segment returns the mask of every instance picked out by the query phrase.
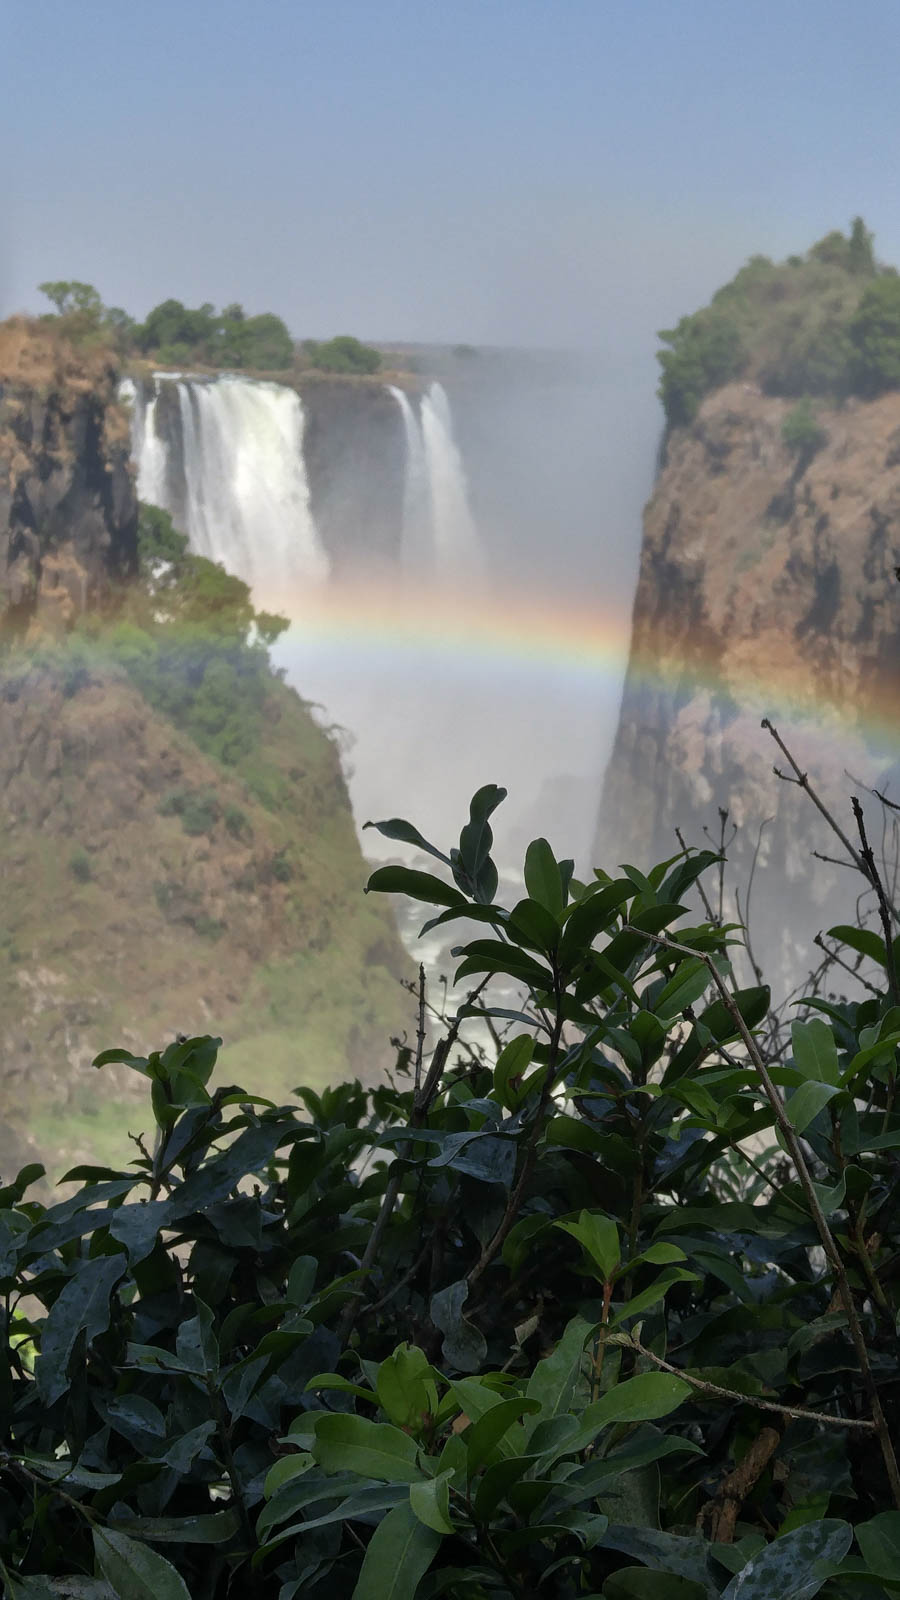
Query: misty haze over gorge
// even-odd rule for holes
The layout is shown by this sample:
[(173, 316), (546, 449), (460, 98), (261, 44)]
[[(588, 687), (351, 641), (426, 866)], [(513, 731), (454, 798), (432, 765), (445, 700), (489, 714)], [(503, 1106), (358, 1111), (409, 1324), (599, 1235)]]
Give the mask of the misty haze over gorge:
[(857, 1600), (900, 1593), (900, 1211), (900, 225), (896, 189), (900, 13), (890, 3), (569, 0), (219, 0), (142, 7), (7, 0), (0, 57), (0, 1068), (0, 1585), (3, 1600), (528, 1600)]

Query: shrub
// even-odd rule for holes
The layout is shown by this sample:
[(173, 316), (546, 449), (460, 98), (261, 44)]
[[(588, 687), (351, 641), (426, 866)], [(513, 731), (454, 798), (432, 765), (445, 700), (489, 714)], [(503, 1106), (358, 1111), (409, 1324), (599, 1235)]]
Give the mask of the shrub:
[(186, 801), (181, 813), (182, 825), (185, 833), (194, 836), (211, 833), (220, 817), (221, 809), (216, 797), (213, 793), (193, 792)]
[[(900, 1422), (896, 1377), (898, 1072), (895, 952), (866, 928), (835, 927), (831, 938), (871, 964), (862, 1001), (806, 996), (787, 1034), (772, 1026), (765, 988), (735, 989), (728, 956), (733, 932), (687, 914), (681, 903), (719, 856), (686, 851), (644, 875), (630, 868), (584, 882), (539, 839), (526, 852), (523, 899), (499, 905), (490, 820), (505, 791), (480, 790), (452, 853), (395, 819), (381, 833), (428, 849), (437, 872), (378, 867), (370, 891), (409, 894), (431, 912), (427, 926), (481, 923), (457, 953), (470, 998), (430, 1051), (404, 1049), (393, 1080), (372, 1088), (349, 1082), (277, 1107), (233, 1086), (210, 1087), (220, 1039), (190, 1037), (144, 1057), (116, 1049), (97, 1057), (146, 1079), (155, 1133), (123, 1169), (75, 1168), (69, 1195), (47, 1205), (27, 1194), (42, 1169), (29, 1166), (0, 1193), (0, 1310), (8, 1335), (0, 1350), (0, 1552), (10, 1600), (37, 1600), (54, 1593), (355, 1600), (602, 1595), (757, 1600), (894, 1591), (900, 1495), (891, 1439)], [(499, 1047), (456, 1050), (462, 1017), (484, 1014)]]
[(711, 310), (681, 319), (674, 330), (663, 330), (658, 337), (670, 347), (657, 355), (663, 371), (659, 390), (669, 427), (688, 425), (692, 421), (706, 392), (740, 374), (744, 362), (740, 332), (736, 324), (726, 315)]
[(304, 349), (312, 366), (326, 372), (344, 375), (369, 375), (379, 371), (382, 359), (380, 353), (372, 347), (363, 344), (353, 336), (341, 335), (323, 343), (304, 341)]
[(279, 850), (273, 857), (271, 863), (271, 874), (276, 881), (283, 883), (290, 881), (293, 876), (293, 869), (284, 852)]
[(900, 278), (885, 274), (866, 287), (848, 332), (854, 349), (853, 381), (856, 392), (868, 396), (874, 396), (886, 390), (900, 387)]
[(782, 428), (782, 440), (790, 452), (808, 460), (827, 443), (828, 437), (827, 433), (819, 421), (809, 398), (806, 397), (786, 415)]
[(83, 846), (78, 845), (72, 851), (69, 858), (69, 870), (78, 881), (84, 883), (89, 881), (92, 877), (92, 867), (90, 858)]
[(243, 810), (230, 802), (223, 810), (223, 819), (228, 833), (236, 839), (243, 839), (252, 836), (252, 829), (248, 818)]
[(178, 815), (182, 814), (190, 796), (190, 790), (181, 789), (169, 791), (160, 802), (157, 809), (159, 814), (163, 816)]

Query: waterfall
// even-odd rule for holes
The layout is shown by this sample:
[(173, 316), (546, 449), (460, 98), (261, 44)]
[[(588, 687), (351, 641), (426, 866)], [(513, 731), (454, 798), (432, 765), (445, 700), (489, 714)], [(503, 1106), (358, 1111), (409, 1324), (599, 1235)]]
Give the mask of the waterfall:
[(409, 574), (468, 579), (483, 570), (480, 543), (468, 501), (468, 492), (461, 456), (454, 437), (449, 401), (441, 384), (434, 382), (422, 398), (419, 418), (404, 391), (391, 385), (389, 390), (400, 408), (404, 424), (406, 447), (406, 467), (403, 508), (402, 569)]
[(119, 387), (119, 395), (132, 409), (132, 454), (137, 467), (137, 494), (142, 501), (165, 508), (168, 451), (164, 442), (157, 433), (156, 422), (158, 390), (149, 402), (145, 402), (131, 378), (124, 378)]
[(171, 445), (158, 430), (158, 408), (163, 380), (175, 385), (180, 422), (184, 484), (183, 528), (194, 551), (219, 562), (250, 585), (258, 602), (284, 604), (287, 594), (301, 585), (318, 584), (328, 576), (329, 562), (319, 543), (311, 514), (303, 451), (304, 416), (298, 394), (286, 386), (225, 376), (213, 381), (156, 375), (154, 396), (145, 404), (127, 379), (121, 393), (133, 403), (133, 452), (138, 465), (138, 496), (173, 513), (177, 512), (170, 470)]
[(403, 390), (389, 385), (389, 391), (399, 405), (404, 425), (406, 454), (401, 539), (401, 566), (404, 571), (419, 575), (429, 572), (433, 566), (432, 514), (428, 466), (421, 426), (412, 405)]
[(449, 402), (443, 387), (435, 381), (429, 388), (421, 401), (421, 428), (430, 489), (435, 565), (438, 574), (450, 578), (468, 580), (480, 574), (483, 565), (478, 535), (468, 502), (468, 491), (460, 453), (454, 437)]

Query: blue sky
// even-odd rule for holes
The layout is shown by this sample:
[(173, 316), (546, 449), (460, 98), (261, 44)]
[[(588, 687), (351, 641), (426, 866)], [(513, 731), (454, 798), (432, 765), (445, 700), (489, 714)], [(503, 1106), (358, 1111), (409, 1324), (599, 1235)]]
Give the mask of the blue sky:
[(278, 310), (299, 336), (352, 330), (371, 337), (595, 346), (618, 362), (642, 364), (652, 385), (654, 331), (701, 302), (753, 252), (786, 255), (862, 211), (884, 258), (900, 261), (898, 191), (900, 9), (893, 0), (626, 0), (189, 0), (5, 0), (0, 90), (0, 313), (40, 304), (34, 285), (45, 277), (81, 277), (139, 316), (165, 295)]

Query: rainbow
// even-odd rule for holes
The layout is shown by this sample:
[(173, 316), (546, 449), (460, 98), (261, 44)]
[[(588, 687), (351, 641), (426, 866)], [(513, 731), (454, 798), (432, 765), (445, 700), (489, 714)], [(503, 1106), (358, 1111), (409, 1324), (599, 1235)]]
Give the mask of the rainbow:
[(372, 578), (362, 583), (333, 583), (320, 590), (281, 596), (277, 609), (291, 620), (286, 644), (292, 653), (336, 655), (362, 670), (390, 661), (413, 670), (429, 662), (446, 668), (450, 674), (485, 674), (485, 695), (490, 695), (491, 673), (518, 675), (526, 686), (529, 674), (552, 675), (619, 695), (626, 684), (629, 700), (646, 693), (670, 695), (682, 702), (702, 692), (718, 699), (734, 714), (766, 716), (807, 725), (838, 741), (854, 734), (884, 749), (900, 749), (900, 684), (888, 684), (878, 696), (867, 695), (864, 706), (847, 697), (840, 701), (824, 691), (814, 664), (797, 657), (786, 667), (766, 658), (741, 663), (738, 675), (733, 663), (696, 652), (679, 653), (668, 636), (663, 649), (644, 627), (634, 639), (630, 618), (622, 608), (521, 589), (495, 594), (461, 588), (454, 592)]

